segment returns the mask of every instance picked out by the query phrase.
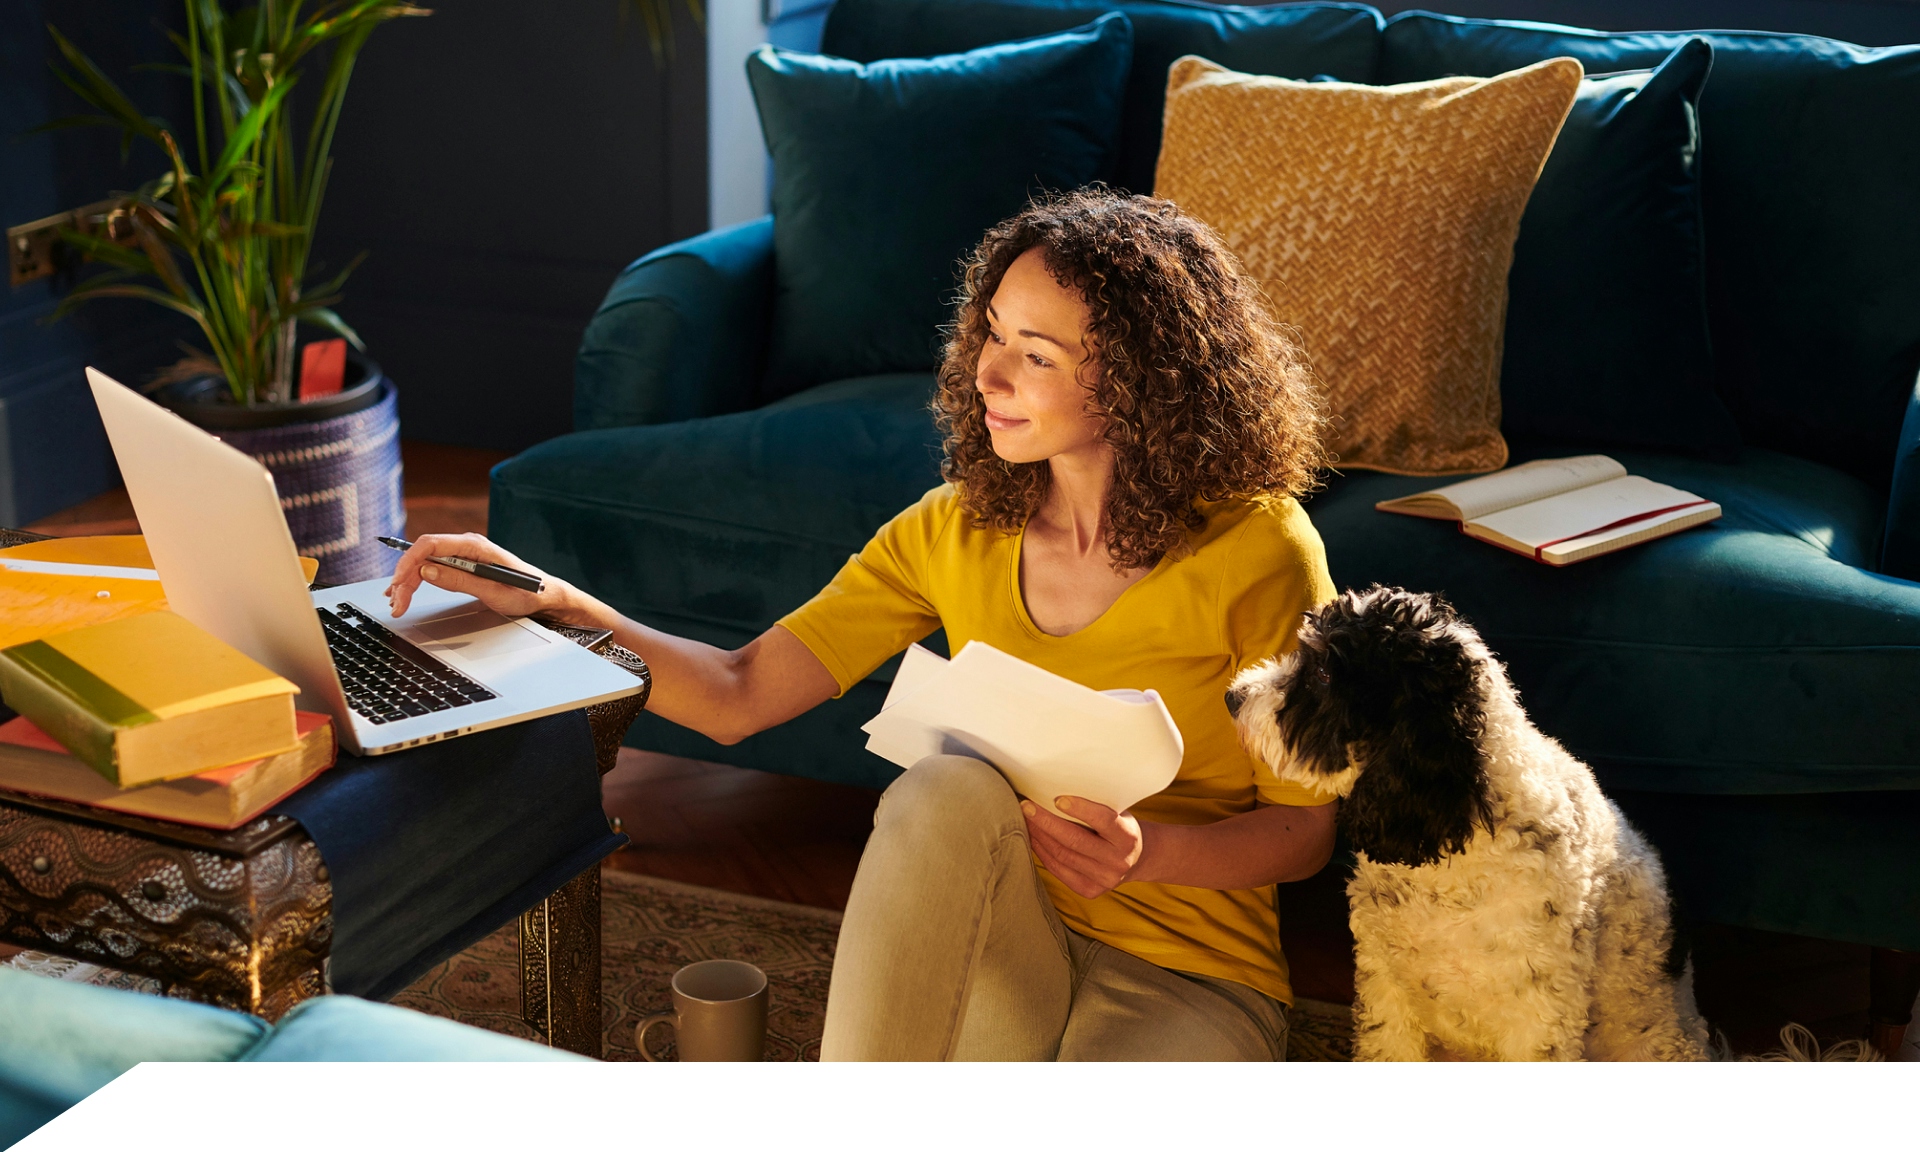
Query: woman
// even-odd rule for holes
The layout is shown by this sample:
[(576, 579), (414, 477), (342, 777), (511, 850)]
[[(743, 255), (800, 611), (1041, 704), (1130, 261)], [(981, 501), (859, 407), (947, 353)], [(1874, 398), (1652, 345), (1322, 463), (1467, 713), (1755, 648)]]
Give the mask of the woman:
[(884, 794), (849, 900), (831, 984), (823, 1059), (1284, 1059), (1290, 993), (1271, 885), (1313, 875), (1332, 852), (1334, 803), (1276, 778), (1239, 747), (1223, 695), (1237, 669), (1291, 648), (1300, 615), (1333, 595), (1320, 541), (1296, 500), (1320, 462), (1320, 418), (1306, 370), (1219, 239), (1168, 202), (1091, 190), (1046, 200), (991, 230), (973, 255), (934, 403), (945, 438), (944, 484), (890, 521), (821, 593), (744, 648), (730, 653), (639, 625), (558, 578), (534, 596), (424, 562), (438, 553), (527, 567), (481, 537), (423, 537), (399, 563), (390, 597), (399, 614), (420, 580), (477, 596), (507, 615), (543, 611), (576, 625), (608, 627), (653, 668), (652, 711), (724, 742), (738, 741), (844, 692), (909, 643), (943, 627), (955, 650), (975, 638), (1095, 689), (1157, 688), (1185, 737), (1185, 757), (1173, 785), (1122, 814), (1078, 797), (1055, 801), (1083, 827), (1019, 799), (989, 765), (960, 756), (931, 757), (907, 772)]

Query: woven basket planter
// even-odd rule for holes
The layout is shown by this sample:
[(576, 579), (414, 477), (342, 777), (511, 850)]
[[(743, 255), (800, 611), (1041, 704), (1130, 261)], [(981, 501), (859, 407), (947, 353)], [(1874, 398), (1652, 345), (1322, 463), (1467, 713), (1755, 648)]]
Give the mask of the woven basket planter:
[(378, 535), (402, 536), (405, 523), (396, 388), (372, 361), (352, 356), (348, 373), (354, 384), (338, 396), (308, 404), (275, 404), (240, 408), (229, 404), (195, 403), (180, 395), (156, 397), (186, 418), (261, 462), (272, 474), (298, 554), (319, 560), (318, 582), (339, 584), (390, 576), (399, 555), (377, 542)]

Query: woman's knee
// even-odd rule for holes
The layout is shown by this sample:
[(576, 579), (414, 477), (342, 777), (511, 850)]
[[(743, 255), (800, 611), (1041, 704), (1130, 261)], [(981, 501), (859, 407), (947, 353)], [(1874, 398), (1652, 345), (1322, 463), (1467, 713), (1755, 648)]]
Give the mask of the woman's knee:
[(884, 793), (875, 818), (876, 832), (894, 832), (917, 836), (938, 834), (945, 830), (966, 834), (999, 835), (1003, 825), (1019, 826), (1020, 816), (1017, 797), (1000, 773), (986, 762), (969, 756), (937, 755), (923, 759), (897, 779)]

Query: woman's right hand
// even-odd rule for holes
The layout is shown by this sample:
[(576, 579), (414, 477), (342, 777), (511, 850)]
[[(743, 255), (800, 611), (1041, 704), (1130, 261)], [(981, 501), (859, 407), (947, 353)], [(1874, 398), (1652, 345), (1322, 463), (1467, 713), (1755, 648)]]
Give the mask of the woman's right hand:
[[(595, 627), (594, 602), (563, 580), (544, 573), (477, 533), (454, 535), (431, 534), (419, 537), (400, 559), (387, 592), (395, 618), (405, 614), (421, 581), (448, 591), (470, 595), (504, 616), (519, 617), (543, 612), (563, 622)], [(540, 593), (532, 593), (433, 562), (433, 557), (460, 557), (540, 575), (544, 586)]]

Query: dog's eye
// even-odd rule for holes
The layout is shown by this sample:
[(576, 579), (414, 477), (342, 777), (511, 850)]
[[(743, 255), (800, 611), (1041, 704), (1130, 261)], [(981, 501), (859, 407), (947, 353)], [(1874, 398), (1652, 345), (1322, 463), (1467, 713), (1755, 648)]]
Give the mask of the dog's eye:
[(1328, 671), (1325, 667), (1320, 667), (1315, 669), (1315, 677), (1319, 683), (1325, 685), (1330, 683), (1330, 675)]

